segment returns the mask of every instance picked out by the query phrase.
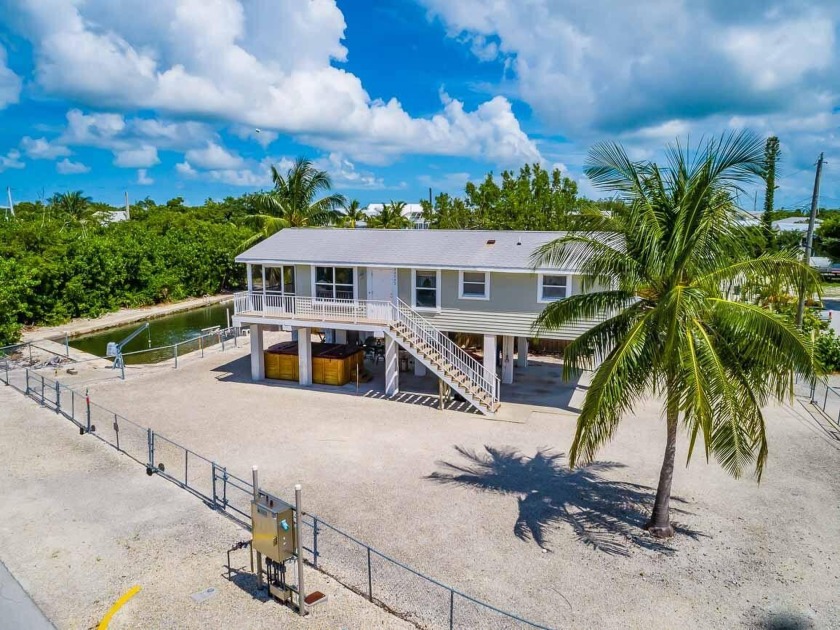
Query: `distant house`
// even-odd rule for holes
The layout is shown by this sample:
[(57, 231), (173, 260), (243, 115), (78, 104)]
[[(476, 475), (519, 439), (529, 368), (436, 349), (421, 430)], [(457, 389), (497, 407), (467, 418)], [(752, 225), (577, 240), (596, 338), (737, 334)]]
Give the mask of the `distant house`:
[[(797, 232), (806, 233), (808, 229), (809, 217), (804, 217), (796, 216), (773, 221), (772, 225), (774, 229), (784, 232)], [(821, 221), (820, 219), (815, 219), (815, 229), (819, 228)]]
[[(406, 203), (401, 214), (409, 220), (413, 229), (426, 229), (429, 227), (423, 216), (422, 205), (418, 203)], [(386, 204), (376, 203), (372, 203), (367, 206), (365, 212), (368, 217), (378, 214)], [(364, 226), (364, 222), (360, 222), (360, 227)]]
[[(234, 325), (251, 327), (252, 378), (261, 381), (265, 374), (261, 332), (267, 326), (284, 326), (300, 329), (299, 380), (304, 386), (312, 383), (311, 351), (307, 349), (311, 327), (335, 329), (335, 339), (344, 342), (348, 330), (385, 337), (385, 390), (389, 395), (399, 391), (398, 348), (413, 355), (417, 369), (432, 371), (484, 414), (493, 414), (499, 405), (500, 383), (513, 383), (515, 346), (519, 347), (516, 363), (523, 368), (527, 364), (528, 337), (533, 336), (534, 321), (547, 304), (582, 291), (580, 272), (576, 266), (532, 268), (531, 256), (538, 247), (563, 235), (559, 232), (432, 230), (366, 230), (326, 228), (284, 229), (236, 257), (236, 261), (248, 265), (248, 291), (236, 294)], [(483, 361), (478, 361), (451, 340), (452, 332), (483, 336)], [(544, 338), (572, 340), (595, 322), (589, 322), (543, 333)], [(497, 375), (497, 340), (501, 338), (501, 380)]]

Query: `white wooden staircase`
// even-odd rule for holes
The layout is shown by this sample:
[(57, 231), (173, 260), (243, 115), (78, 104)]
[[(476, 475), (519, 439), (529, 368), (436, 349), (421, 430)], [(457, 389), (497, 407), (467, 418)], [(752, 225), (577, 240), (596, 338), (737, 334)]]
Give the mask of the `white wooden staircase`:
[(500, 406), (499, 395), (499, 379), (494, 370), (487, 370), (482, 363), (478, 361), (406, 304), (401, 301), (393, 306), (388, 332), (397, 343), (403, 347), (480, 412), (485, 415), (493, 416)]

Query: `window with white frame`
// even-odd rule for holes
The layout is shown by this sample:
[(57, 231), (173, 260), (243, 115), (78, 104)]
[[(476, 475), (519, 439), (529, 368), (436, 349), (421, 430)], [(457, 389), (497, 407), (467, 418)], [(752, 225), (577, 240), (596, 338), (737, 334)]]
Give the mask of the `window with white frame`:
[(460, 271), (459, 297), (462, 299), (481, 299), (485, 300), (489, 299), (489, 274), (485, 272), (465, 271)]
[(538, 302), (552, 302), (566, 298), (569, 294), (569, 277), (565, 275), (545, 274), (539, 274), (538, 279)]
[(439, 286), (439, 272), (434, 270), (414, 270), (413, 302), (412, 306), (423, 309), (435, 309), (439, 308), (440, 301)]
[(355, 299), (354, 272), (352, 267), (315, 267), (315, 297), (322, 299), (334, 299), (351, 300)]

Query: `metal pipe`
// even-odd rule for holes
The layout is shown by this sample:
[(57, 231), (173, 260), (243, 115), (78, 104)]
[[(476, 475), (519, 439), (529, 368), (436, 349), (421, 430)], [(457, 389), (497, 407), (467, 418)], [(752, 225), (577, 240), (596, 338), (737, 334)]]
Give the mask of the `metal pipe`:
[(304, 571), (302, 534), (303, 530), (303, 520), (302, 501), (301, 497), (302, 493), (302, 486), (298, 483), (295, 487), (295, 507), (297, 519), (296, 544), (298, 579), (298, 601), (299, 613), (302, 617), (306, 614), (305, 605)]
[[(257, 465), (252, 465), (252, 472), (253, 500), (257, 503), (259, 496), (259, 488), (258, 469)], [(256, 552), (257, 572), (256, 570), (258, 588), (262, 588), (263, 584), (262, 554), (258, 551)], [(253, 521), (252, 523), (252, 533), (253, 531)], [(252, 534), (252, 540), (253, 538), (253, 532)]]
[(69, 333), (65, 331), (65, 337), (64, 341), (65, 349), (65, 356), (69, 358)]
[(371, 548), (367, 546), (367, 557), (368, 579), (368, 589), (369, 587), (368, 595), (369, 601), (373, 602), (372, 601), (372, 582), (371, 559)]

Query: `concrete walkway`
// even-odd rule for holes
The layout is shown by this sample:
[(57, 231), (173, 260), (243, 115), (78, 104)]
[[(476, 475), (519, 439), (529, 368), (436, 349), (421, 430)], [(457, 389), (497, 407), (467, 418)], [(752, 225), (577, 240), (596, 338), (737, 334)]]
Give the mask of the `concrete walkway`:
[(3, 628), (16, 628), (30, 630), (55, 630), (55, 628), (32, 600), (20, 584), (0, 560), (0, 621)]

